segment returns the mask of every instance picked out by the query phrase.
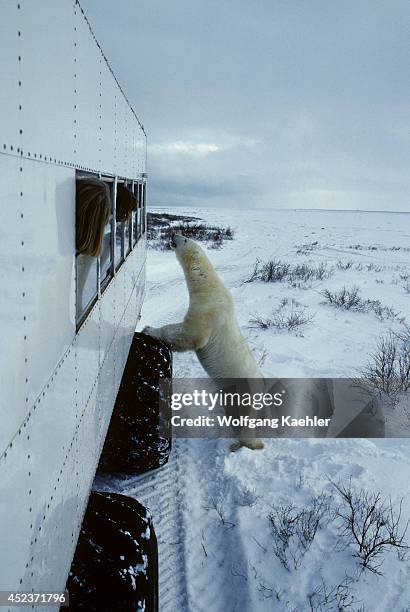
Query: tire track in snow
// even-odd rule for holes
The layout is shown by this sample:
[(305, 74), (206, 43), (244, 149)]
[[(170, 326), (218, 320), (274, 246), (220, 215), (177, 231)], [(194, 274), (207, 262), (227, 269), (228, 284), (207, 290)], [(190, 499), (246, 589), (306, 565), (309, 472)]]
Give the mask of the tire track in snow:
[(132, 497), (147, 507), (152, 517), (158, 544), (159, 584), (159, 609), (163, 612), (188, 612), (187, 591), (185, 572), (185, 549), (183, 537), (184, 530), (181, 512), (181, 483), (178, 450), (174, 448), (167, 464), (159, 469), (139, 476), (120, 478), (99, 476), (94, 483), (94, 489), (101, 490), (114, 490)]
[(229, 440), (213, 440), (193, 439), (177, 441), (182, 481), (184, 486), (183, 513), (186, 518), (184, 526), (185, 542), (185, 561), (188, 590), (188, 598), (189, 612), (231, 612), (252, 610), (248, 589), (248, 567), (236, 518), (236, 505), (232, 501), (232, 489), (238, 486), (224, 473), (224, 463), (229, 444)]
[(93, 487), (98, 490), (113, 490), (131, 496), (148, 508), (152, 516), (158, 543), (159, 573), (159, 608), (161, 612), (254, 612), (248, 590), (248, 566), (243, 547), (237, 517), (237, 505), (234, 498), (238, 488), (238, 482), (225, 473), (224, 466), (230, 440), (179, 439), (174, 441), (169, 462), (162, 468), (140, 476), (130, 477), (97, 477)]

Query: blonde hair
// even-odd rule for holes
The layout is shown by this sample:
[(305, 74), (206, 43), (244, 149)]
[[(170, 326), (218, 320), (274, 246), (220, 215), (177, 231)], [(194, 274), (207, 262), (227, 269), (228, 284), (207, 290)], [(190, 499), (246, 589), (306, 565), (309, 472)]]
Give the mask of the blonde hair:
[(96, 257), (101, 254), (104, 231), (105, 226), (109, 218), (110, 210), (110, 195), (108, 187), (102, 180), (91, 177), (77, 179), (76, 184), (76, 244), (77, 252), (86, 254)]
[(116, 221), (121, 222), (127, 221), (130, 217), (132, 211), (138, 207), (138, 201), (135, 195), (128, 189), (122, 184), (117, 184), (116, 211)]

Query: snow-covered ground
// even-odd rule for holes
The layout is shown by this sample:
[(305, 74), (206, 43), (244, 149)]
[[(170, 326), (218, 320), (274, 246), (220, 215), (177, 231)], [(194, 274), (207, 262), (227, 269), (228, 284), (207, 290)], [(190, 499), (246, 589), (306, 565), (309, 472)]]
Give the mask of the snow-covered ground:
[[(194, 440), (175, 440), (171, 463), (156, 474), (137, 479), (100, 481), (98, 486), (127, 492), (151, 505), (160, 546), (161, 611), (218, 612), (245, 612), (327, 610), (398, 611), (410, 610), (410, 560), (391, 551), (382, 556), (381, 576), (367, 570), (360, 572), (353, 545), (338, 537), (338, 519), (332, 518), (321, 528), (295, 570), (292, 562), (287, 570), (274, 553), (274, 545), (269, 515), (281, 504), (292, 504), (299, 509), (310, 507), (312, 497), (324, 492), (334, 499), (332, 507), (341, 502), (331, 481), (352, 485), (354, 489), (380, 493), (397, 507), (403, 497), (401, 527), (410, 517), (410, 442), (406, 439), (368, 440), (271, 439), (262, 451), (241, 450), (229, 453), (229, 440)], [(234, 296), (238, 319), (266, 377), (355, 377), (365, 365), (382, 333), (402, 328), (404, 319), (409, 320), (410, 214), (325, 211), (186, 210), (172, 209), (172, 213), (199, 216), (207, 222), (233, 227), (234, 239), (218, 250), (208, 250), (213, 263)], [(148, 251), (147, 294), (141, 324), (157, 326), (182, 320), (188, 301), (183, 274), (172, 251)], [(264, 261), (275, 258), (290, 263), (326, 264), (332, 271), (330, 277), (293, 286), (287, 282), (244, 282), (251, 274), (256, 257)], [(281, 308), (284, 298), (308, 314), (311, 321), (293, 333), (271, 329), (264, 330), (248, 327), (251, 316), (265, 316)], [(374, 311), (360, 312), (347, 311), (324, 304), (323, 289), (337, 290), (358, 285), (362, 299), (377, 300), (393, 310), (378, 317)], [(175, 377), (202, 377), (204, 373), (194, 354), (174, 354)], [(168, 526), (171, 504), (175, 516), (172, 529)], [(164, 498), (166, 488), (170, 497), (165, 505)], [(345, 596), (344, 607), (336, 607)]]

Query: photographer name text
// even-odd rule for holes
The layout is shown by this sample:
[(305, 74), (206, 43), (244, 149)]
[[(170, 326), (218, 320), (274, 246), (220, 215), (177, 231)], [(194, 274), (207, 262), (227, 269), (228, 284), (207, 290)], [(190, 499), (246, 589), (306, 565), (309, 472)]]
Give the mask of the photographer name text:
[(283, 428), (308, 427), (328, 427), (331, 420), (330, 418), (320, 418), (316, 416), (312, 417), (308, 416), (300, 418), (296, 418), (289, 415), (283, 415), (279, 418), (256, 418), (243, 415), (236, 417), (219, 415), (215, 417), (205, 416), (201, 415), (196, 417), (186, 418), (179, 415), (172, 415), (171, 420), (172, 426), (177, 427), (199, 428), (218, 427), (236, 427), (253, 429), (256, 428), (264, 428), (269, 427), (273, 429)]

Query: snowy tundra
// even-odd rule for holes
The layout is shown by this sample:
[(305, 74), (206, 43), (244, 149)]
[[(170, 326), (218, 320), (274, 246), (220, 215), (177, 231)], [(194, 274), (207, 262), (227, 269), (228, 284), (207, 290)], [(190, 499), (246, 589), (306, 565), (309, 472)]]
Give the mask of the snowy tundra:
[[(392, 439), (267, 439), (264, 449), (256, 453), (244, 447), (235, 453), (229, 453), (229, 440), (175, 440), (170, 464), (157, 473), (138, 478), (97, 480), (96, 486), (130, 493), (151, 507), (159, 541), (161, 611), (212, 612), (319, 611), (342, 610), (377, 612), (410, 610), (410, 562), (405, 548), (381, 544), (375, 567), (364, 568), (352, 534), (345, 530), (343, 517), (350, 514), (337, 486), (353, 491), (357, 501), (377, 498), (379, 511), (391, 506), (397, 519), (396, 535), (403, 545), (410, 540), (405, 530), (410, 513), (410, 443), (405, 437)], [(172, 213), (194, 215), (210, 223), (233, 227), (235, 237), (220, 249), (208, 249), (208, 256), (233, 295), (239, 324), (266, 377), (352, 377), (363, 371), (383, 334), (402, 330), (410, 318), (410, 214), (333, 211), (203, 210), (172, 209)], [(182, 272), (172, 251), (149, 250), (147, 292), (141, 325), (159, 326), (181, 320), (188, 306), (188, 294)], [(323, 271), (307, 280), (298, 280), (298, 274), (286, 274), (278, 282), (249, 281), (257, 261), (280, 260), (294, 270), (301, 263)], [(200, 377), (205, 375), (195, 353), (175, 353), (173, 374), (177, 377)], [(409, 435), (408, 399), (400, 402), (387, 415), (387, 433)], [(338, 308), (326, 298), (326, 290), (332, 295), (344, 288), (355, 290), (362, 308)], [(311, 538), (289, 528), (294, 516), (307, 521)], [(278, 538), (278, 521), (288, 518), (289, 537)], [(270, 321), (267, 327), (256, 322)]]

